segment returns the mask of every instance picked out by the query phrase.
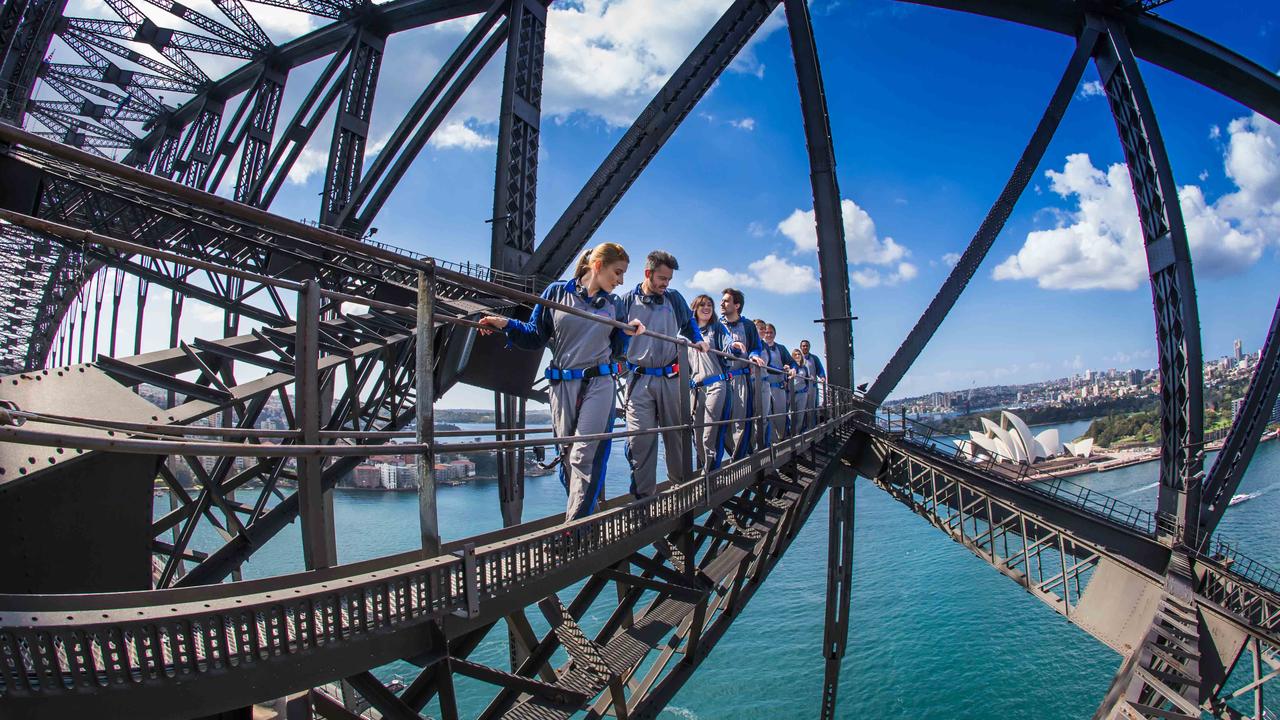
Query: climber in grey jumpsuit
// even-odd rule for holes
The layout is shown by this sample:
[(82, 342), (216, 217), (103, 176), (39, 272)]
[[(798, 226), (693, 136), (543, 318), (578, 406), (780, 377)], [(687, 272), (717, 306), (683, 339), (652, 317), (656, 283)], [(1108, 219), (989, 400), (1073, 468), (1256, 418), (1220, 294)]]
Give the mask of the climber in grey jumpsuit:
[[(644, 326), (636, 321), (628, 331), (537, 304), (528, 322), (492, 316), (482, 319), (480, 323), (504, 331), (513, 346), (535, 350), (550, 344), (552, 351), (551, 367), (547, 368), (553, 429), (558, 438), (611, 432), (615, 393), (614, 378), (624, 367), (619, 360), (626, 350), (630, 334), (643, 334)], [(567, 305), (607, 320), (627, 322), (622, 301), (610, 291), (620, 283), (627, 264), (624, 250), (607, 242), (584, 255), (586, 267), (576, 279), (551, 283), (542, 294), (543, 298)], [(562, 449), (560, 475), (568, 494), (566, 521), (581, 518), (593, 513), (602, 497), (610, 445), (609, 441), (573, 442)], [(609, 261), (612, 256), (599, 248), (612, 245), (623, 259)], [(598, 263), (592, 254), (604, 256)], [(597, 290), (588, 295), (589, 286)]]
[[(626, 426), (628, 431), (649, 430), (659, 427), (684, 426), (689, 420), (680, 413), (681, 395), (688, 391), (680, 385), (677, 347), (673, 343), (646, 335), (632, 339), (627, 352), (627, 366), (631, 374), (626, 383)], [(680, 335), (701, 347), (690, 351), (690, 355), (704, 355), (706, 348), (687, 302), (677, 291), (667, 288), (679, 263), (670, 253), (655, 251), (647, 255), (643, 281), (622, 297), (627, 319), (641, 321), (648, 332), (671, 336)], [(631, 493), (639, 500), (655, 493), (658, 437), (655, 433), (628, 437), (626, 451), (632, 472)], [(662, 433), (668, 479), (683, 480), (687, 450), (680, 430)]]
[[(723, 452), (721, 426), (713, 423), (728, 419), (729, 373), (735, 364), (726, 358), (708, 353), (690, 353), (692, 406), (695, 419), (704, 424), (696, 442), (695, 457), (699, 469), (708, 464), (710, 469), (718, 469)], [(708, 295), (698, 295), (692, 302), (691, 307), (700, 332), (712, 350), (739, 355), (744, 354), (745, 346), (734, 341), (726, 327), (716, 318), (714, 301)]]
[[(753, 422), (744, 420), (755, 414), (755, 392), (749, 368), (745, 363), (731, 371), (727, 401), (729, 408), (728, 418), (737, 421), (733, 424), (721, 426), (722, 438), (721, 443), (732, 459), (739, 459), (751, 453)], [(740, 342), (746, 349), (746, 354), (751, 361), (759, 365), (764, 364), (761, 354), (761, 342), (754, 323), (741, 315), (745, 297), (738, 289), (726, 288), (723, 292), (721, 303), (721, 320), (735, 342)]]
[(761, 352), (767, 367), (779, 372), (769, 373), (764, 379), (761, 405), (767, 415), (773, 415), (766, 424), (766, 435), (763, 446), (768, 446), (771, 442), (785, 439), (787, 432), (787, 420), (788, 404), (787, 381), (795, 372), (795, 363), (789, 350), (783, 345), (775, 342), (776, 329), (772, 323), (766, 323)]
[(817, 410), (819, 403), (818, 393), (820, 384), (817, 380), (826, 378), (825, 369), (819, 357), (811, 353), (811, 343), (807, 340), (801, 340), (799, 348), (804, 360), (804, 366), (808, 369), (811, 380), (806, 399), (806, 403), (808, 410), (806, 414), (806, 426), (811, 427), (817, 423)]

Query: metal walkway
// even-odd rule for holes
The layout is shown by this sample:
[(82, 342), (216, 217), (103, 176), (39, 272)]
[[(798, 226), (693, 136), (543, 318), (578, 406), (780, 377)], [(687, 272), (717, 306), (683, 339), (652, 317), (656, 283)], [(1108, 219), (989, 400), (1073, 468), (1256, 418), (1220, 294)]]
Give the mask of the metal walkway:
[[(834, 453), (849, 438), (851, 413), (845, 412), (808, 432), (638, 502), (615, 498), (602, 512), (566, 526), (554, 516), (445, 546), (446, 556), (425, 560), (402, 556), (271, 579), (191, 588), (76, 596), (0, 596), (0, 693), (12, 718), (88, 715), (118, 716), (144, 708), (213, 712), (276, 698), (404, 657), (428, 657), (460, 673), (479, 672), (448, 654), (447, 642), (489, 625), (586, 577), (613, 581), (633, 591), (656, 590), (659, 595), (624, 628), (600, 641), (585, 640), (570, 611), (554, 604), (555, 636), (574, 658), (572, 669), (553, 684), (524, 677), (494, 702), (508, 717), (555, 717), (586, 706), (602, 689), (630, 679), (643, 659), (674, 632), (665, 657), (643, 681), (652, 686), (679, 646), (683, 673), (695, 666), (738, 608), (772, 568), (838, 468)], [(683, 552), (667, 541), (673, 534), (690, 543)], [(662, 548), (655, 558), (642, 553), (655, 543)], [(640, 571), (633, 576), (621, 569), (634, 563)], [(779, 467), (782, 477), (765, 471)]]

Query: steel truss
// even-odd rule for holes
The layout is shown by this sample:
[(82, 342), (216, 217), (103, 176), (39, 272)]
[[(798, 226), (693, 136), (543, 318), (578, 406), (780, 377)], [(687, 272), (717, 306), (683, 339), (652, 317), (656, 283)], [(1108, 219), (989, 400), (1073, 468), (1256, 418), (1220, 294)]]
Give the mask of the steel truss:
[[(1199, 718), (1201, 711), (1228, 718), (1227, 701), (1261, 688), (1278, 674), (1280, 643), (1280, 576), (1223, 546), (1191, 559), (1161, 544), (1155, 525), (1117, 506), (1124, 505), (1113, 499), (1073, 502), (1062, 496), (1050, 500), (1045, 489), (1011, 484), (961, 459), (940, 452), (912, 427), (895, 427), (864, 413), (857, 420), (870, 439), (857, 463), (858, 472), (1064, 617), (1127, 658), (1095, 718)], [(1227, 681), (1247, 652), (1254, 657), (1254, 678), (1241, 689), (1227, 691)], [(1172, 583), (1166, 569), (1172, 562), (1186, 568)], [(1265, 661), (1273, 672), (1263, 674), (1260, 663)]]

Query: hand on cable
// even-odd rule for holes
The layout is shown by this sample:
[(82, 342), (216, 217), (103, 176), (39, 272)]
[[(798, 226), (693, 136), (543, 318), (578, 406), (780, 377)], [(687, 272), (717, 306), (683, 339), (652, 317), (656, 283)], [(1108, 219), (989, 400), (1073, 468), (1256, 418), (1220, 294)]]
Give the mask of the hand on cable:
[(509, 320), (503, 317), (490, 315), (492, 316), (486, 316), (479, 321), (480, 325), (485, 326), (478, 331), (483, 335), (488, 335), (497, 330), (503, 330), (507, 327)]
[(731, 350), (738, 352), (736, 353), (745, 354), (746, 352), (746, 347), (742, 342), (738, 341), (734, 341), (731, 345)]
[(624, 333), (630, 336), (636, 336), (644, 334), (645, 330), (644, 324), (639, 319), (634, 319), (628, 322), (629, 329), (624, 329)]
[(766, 362), (762, 357), (756, 356), (751, 356), (750, 361), (763, 368), (767, 366)]
[(710, 343), (705, 339), (697, 343), (694, 343), (693, 346), (694, 347), (705, 353), (710, 350)]

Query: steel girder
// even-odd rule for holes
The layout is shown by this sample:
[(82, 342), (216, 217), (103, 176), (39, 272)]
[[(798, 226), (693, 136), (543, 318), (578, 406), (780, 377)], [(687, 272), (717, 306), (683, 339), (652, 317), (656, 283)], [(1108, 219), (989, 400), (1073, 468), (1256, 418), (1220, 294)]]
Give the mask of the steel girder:
[[(1187, 571), (1180, 583), (1169, 584), (1166, 567), (1177, 553), (1158, 541), (1147, 523), (1134, 523), (1132, 514), (1116, 513), (1122, 502), (1092, 493), (1087, 502), (1034, 486), (1019, 486), (981, 468), (942, 453), (926, 439), (892, 430), (860, 418), (858, 423), (869, 438), (861, 455), (853, 459), (858, 472), (1070, 621), (1127, 658), (1096, 717), (1150, 718), (1199, 717), (1202, 710), (1222, 714), (1225, 702), (1243, 691), (1226, 691), (1226, 681), (1251, 643), (1257, 643), (1268, 657), (1280, 649), (1280, 578), (1243, 557), (1215, 553), (1182, 557)], [(1258, 686), (1275, 676), (1255, 677)]]
[(470, 31), (423, 90), (352, 191), (351, 199), (337, 216), (333, 225), (354, 236), (364, 236), (369, 230), (375, 217), (407, 170), (470, 84), (507, 39), (509, 22), (503, 19), (506, 0), (495, 0), (489, 9)]
[(1247, 392), (1244, 405), (1232, 424), (1226, 440), (1205, 480), (1200, 496), (1201, 505), (1198, 514), (1197, 548), (1207, 548), (1213, 535), (1241, 481), (1270, 418), (1280, 389), (1280, 303), (1278, 303)]
[(1110, 19), (1098, 18), (1095, 25), (1103, 37), (1094, 59), (1115, 120), (1133, 187), (1148, 263), (1156, 322), (1158, 369), (1160, 376), (1161, 457), (1157, 524), (1166, 543), (1195, 547), (1203, 455), (1203, 386), (1198, 312), (1187, 237), (1172, 171), (1145, 87), (1121, 26)]
[[(228, 98), (250, 89), (264, 66), (268, 65), (284, 72), (339, 51), (347, 45), (359, 23), (371, 23), (387, 34), (391, 34), (430, 24), (454, 19), (482, 12), (491, 0), (392, 0), (365, 9), (364, 14), (353, 14), (274, 48), (271, 52), (243, 65), (224, 77), (195, 90), (195, 95), (169, 115), (172, 122), (182, 127), (195, 119), (202, 100), (206, 96)], [(157, 127), (141, 138), (140, 146), (147, 149), (159, 142), (164, 132)], [(319, 5), (331, 7), (326, 2)]]
[(548, 283), (561, 275), (683, 120), (778, 4), (778, 0), (735, 0), (640, 114), (537, 247), (523, 272), (538, 278), (540, 284)]
[(66, 0), (4, 0), (0, 10), (0, 118), (13, 123), (21, 123), (26, 103), (30, 100), (36, 78), (58, 22), (64, 11)]
[(547, 6), (542, 0), (511, 0), (508, 10), (507, 54), (499, 126), (498, 154), (492, 222), (493, 230), (490, 265), (499, 270), (516, 273), (521, 271), (535, 248), (536, 189), (543, 68)]
[[(536, 246), (536, 222), (537, 173), (540, 138), (541, 107), (547, 13), (547, 4), (542, 0), (511, 0), (507, 5), (507, 50), (499, 122), (492, 227), (490, 265), (496, 269), (516, 273), (523, 270)], [(500, 504), (504, 525), (519, 525), (523, 513), (525, 450), (499, 453), (498, 472)], [(499, 428), (523, 428), (526, 408), (524, 399), (501, 393), (494, 395), (495, 426)], [(525, 654), (514, 641), (512, 647), (512, 667), (517, 669)]]
[[(31, 649), (29, 653), (0, 655), (8, 709), (16, 719), (52, 712), (65, 715), (90, 707), (139, 718), (235, 708), (340, 678), (350, 678), (382, 712), (410, 718), (439, 693), (445, 717), (456, 717), (451, 690), (454, 672), (497, 684), (500, 693), (481, 717), (568, 717), (576, 711), (652, 718), (694, 672), (785, 552), (831, 481), (850, 472), (837, 459), (850, 434), (843, 414), (802, 435), (686, 483), (664, 483), (657, 497), (637, 503), (618, 497), (566, 535), (558, 515), (445, 546), (443, 555), (429, 559), (413, 552), (345, 566), (239, 584), (175, 588), (163, 591), (53, 597), (39, 610), (21, 595), (0, 597), (4, 636)], [(503, 617), (528, 644), (528, 660), (513, 674), (465, 660), (484, 634)], [(397, 699), (362, 674), (398, 658), (426, 668)], [(618, 585), (618, 606), (590, 637), (581, 617), (608, 582)], [(553, 628), (539, 639), (531, 630), (523, 609), (536, 603)], [(67, 673), (47, 665), (49, 648), (68, 642)], [(586, 576), (589, 580), (566, 608), (554, 595)], [(547, 664), (562, 645), (574, 663), (557, 672)], [(64, 625), (52, 634), (34, 630), (56, 616)]]
[[(812, 22), (806, 0), (785, 0), (784, 4), (796, 71), (809, 163), (814, 204), (828, 381), (836, 387), (853, 388), (853, 345), (848, 264), (834, 151), (826, 99)], [(851, 476), (848, 482), (833, 482), (829, 495), (828, 558), (823, 652), (825, 661), (823, 689), (820, 704), (820, 718), (836, 718), (839, 677), (849, 630), (849, 612), (853, 579), (854, 489)]]
[(354, 192), (360, 181), (374, 99), (386, 36), (380, 28), (363, 25), (357, 27), (343, 80), (328, 158), (319, 221), (322, 226), (336, 228), (342, 212), (351, 203)]
[(1124, 31), (1133, 54), (1206, 86), (1280, 123), (1280, 77), (1262, 66), (1186, 29), (1150, 14), (1122, 4), (1080, 3), (1070, 0), (901, 0), (911, 3), (967, 12), (1019, 23), (1076, 37), (1086, 24), (1085, 13), (1110, 11), (1108, 17)]
[(1077, 88), (1097, 41), (1098, 31), (1087, 27), (1077, 40), (1076, 48), (1034, 132), (1003, 189), (934, 298), (866, 393), (867, 402), (880, 405), (896, 387), (912, 366), (947, 316), (984, 259), (1036, 170)]

